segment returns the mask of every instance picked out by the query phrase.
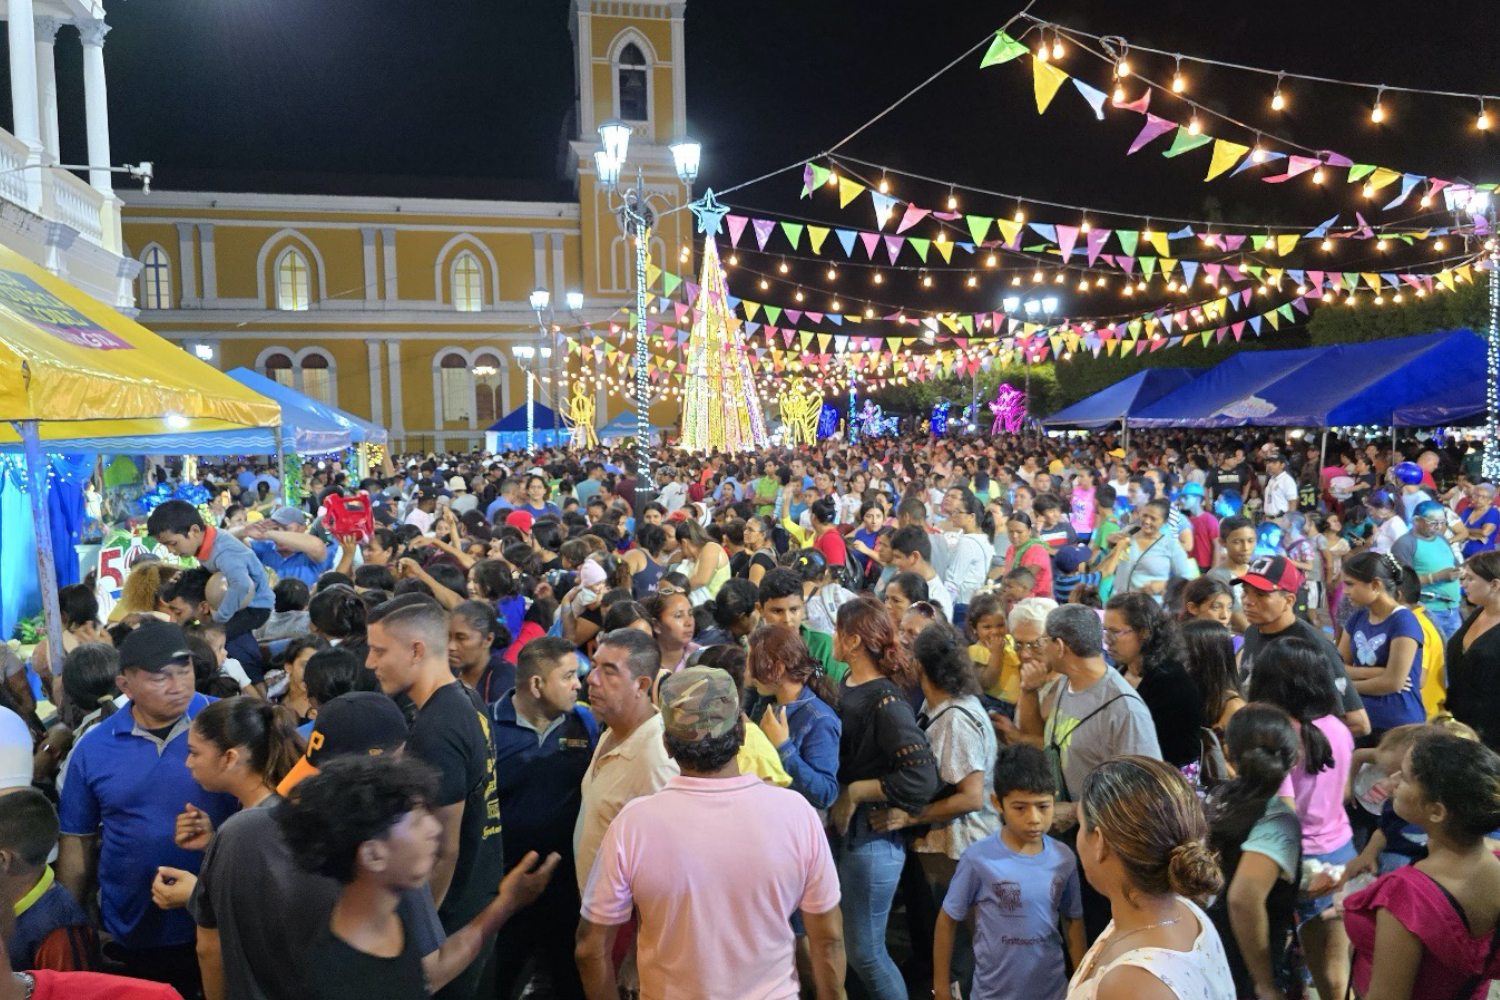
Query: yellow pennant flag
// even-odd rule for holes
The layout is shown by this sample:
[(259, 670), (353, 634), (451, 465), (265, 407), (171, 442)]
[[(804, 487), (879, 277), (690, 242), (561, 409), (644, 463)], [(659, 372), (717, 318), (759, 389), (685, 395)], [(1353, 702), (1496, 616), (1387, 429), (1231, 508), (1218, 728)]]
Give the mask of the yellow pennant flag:
[(1279, 255), (1285, 256), (1295, 248), (1300, 239), (1300, 235), (1296, 234), (1282, 234), (1276, 236), (1277, 251)]
[(827, 333), (818, 333), (817, 338), (819, 353), (827, 353), (829, 345), (832, 340), (832, 335)]
[(654, 286), (663, 273), (661, 268), (653, 264), (648, 264), (647, 269), (647, 287)]
[(1375, 170), (1370, 177), (1369, 182), (1373, 190), (1378, 190), (1402, 178), (1402, 173), (1383, 167)]
[(1472, 267), (1468, 263), (1457, 268), (1455, 272), (1460, 280), (1469, 281), (1472, 271)]
[(944, 259), (945, 263), (951, 261), (954, 244), (950, 241), (945, 239), (940, 241), (935, 241), (932, 245)]
[(1249, 147), (1222, 139), (1215, 139), (1211, 161), (1205, 181), (1212, 180), (1236, 164), (1249, 151)]
[(815, 255), (820, 255), (822, 244), (830, 233), (831, 229), (824, 227), (809, 225), (807, 231), (809, 238), (812, 251)]
[(1035, 97), (1039, 113), (1044, 113), (1061, 85), (1070, 78), (1068, 74), (1049, 63), (1033, 60)]
[(995, 220), (1005, 244), (1013, 244), (1025, 224), (1012, 219), (1002, 219)]
[(1169, 256), (1171, 251), (1166, 232), (1156, 231), (1151, 233), (1149, 241), (1154, 248), (1158, 251), (1159, 255), (1164, 257)]
[(1279, 314), (1274, 310), (1264, 314), (1265, 319), (1267, 320), (1274, 330), (1279, 329)]
[(1455, 290), (1455, 285), (1453, 272), (1449, 270), (1445, 270), (1438, 273), (1436, 277), (1439, 283), (1445, 288), (1451, 291)]
[(1377, 292), (1381, 291), (1382, 285), (1379, 273), (1362, 273), (1361, 276), (1368, 286), (1373, 290)]
[(845, 177), (840, 177), (839, 186), (840, 208), (845, 207), (867, 189), (864, 186)]

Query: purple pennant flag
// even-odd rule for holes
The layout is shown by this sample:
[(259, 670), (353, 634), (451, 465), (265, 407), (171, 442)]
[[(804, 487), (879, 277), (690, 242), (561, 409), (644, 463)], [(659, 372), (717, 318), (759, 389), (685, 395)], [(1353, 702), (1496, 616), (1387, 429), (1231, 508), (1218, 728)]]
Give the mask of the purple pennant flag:
[(864, 246), (868, 259), (872, 259), (876, 249), (880, 241), (880, 234), (877, 232), (861, 232), (860, 236)]
[(729, 214), (724, 218), (728, 225), (731, 237), (731, 244), (736, 247), (748, 222), (748, 217)]
[(1058, 244), (1062, 258), (1065, 262), (1069, 261), (1074, 250), (1079, 232), (1079, 227), (1058, 224), (1055, 228)]
[(1147, 112), (1146, 117), (1147, 121), (1136, 138), (1128, 149), (1128, 154), (1134, 154), (1154, 139), (1178, 127), (1176, 123)]
[(784, 315), (794, 324), (799, 322), (803, 315), (802, 310), (786, 309)]
[(1333, 167), (1349, 167), (1353, 165), (1354, 161), (1348, 157), (1334, 152), (1324, 152), (1324, 162)]
[(764, 250), (768, 239), (774, 228), (775, 224), (773, 220), (754, 219), (752, 222), (756, 237), (759, 249)]
[(1092, 228), (1087, 235), (1087, 248), (1089, 265), (1093, 265), (1101, 250), (1112, 233), (1110, 229)]
[(890, 262), (893, 266), (896, 262), (901, 248), (905, 237), (887, 235), (884, 240)]
[(1223, 247), (1228, 251), (1238, 251), (1244, 244), (1246, 237), (1244, 234), (1240, 234), (1230, 235), (1226, 234), (1223, 238)]

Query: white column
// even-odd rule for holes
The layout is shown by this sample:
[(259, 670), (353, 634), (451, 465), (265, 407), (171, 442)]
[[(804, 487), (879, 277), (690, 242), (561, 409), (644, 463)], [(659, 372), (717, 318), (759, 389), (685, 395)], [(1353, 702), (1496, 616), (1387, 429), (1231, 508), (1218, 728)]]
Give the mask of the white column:
[(393, 438), (404, 438), (404, 426), (402, 392), (402, 377), (399, 339), (387, 341), (389, 363), (388, 367), (390, 384), (391, 416), (389, 430)]
[(202, 298), (208, 302), (217, 299), (216, 266), (214, 236), (214, 226), (210, 224), (197, 224), (202, 262)]
[[(32, 0), (6, 0), (8, 24), (8, 44), (14, 135), (29, 147), (28, 166), (40, 165), (42, 148), (40, 131), (34, 22), (34, 8)], [(39, 169), (26, 169), (22, 173), (27, 190), (29, 208), (40, 212), (42, 200), (42, 177)]]
[(107, 195), (112, 195), (112, 180), (108, 169), (111, 165), (106, 78), (102, 48), (109, 26), (101, 19), (80, 23), (78, 27), (83, 43), (83, 59), (90, 180), (95, 189)]
[(34, 21), (37, 79), (40, 107), (40, 131), (42, 144), (49, 162), (54, 163), (60, 162), (59, 129), (55, 64), (55, 37), (62, 22), (59, 18), (43, 16)]
[(377, 425), (384, 426), (384, 403), (382, 391), (380, 340), (373, 338), (366, 340), (367, 348), (367, 359), (369, 371), (369, 387), (371, 402), (371, 421)]
[[(551, 335), (544, 342), (554, 350), (549, 365), (550, 384), (548, 391), (551, 406), (560, 418), (568, 399), (566, 380), (567, 357), (564, 342), (556, 335)], [(561, 315), (566, 306), (568, 289), (563, 251), (565, 234), (558, 232), (550, 233), (550, 247), (552, 271), (551, 299), (555, 314)]]
[(545, 240), (546, 234), (542, 232), (532, 232), (534, 268), (533, 284), (527, 292), (533, 289), (546, 287), (546, 244)]
[(381, 229), (383, 246), (384, 278), (384, 296), (388, 304), (386, 308), (395, 308), (391, 303), (398, 301), (397, 264), (394, 227)]
[(182, 285), (180, 299), (183, 307), (192, 308), (198, 306), (197, 275), (197, 266), (193, 239), (194, 225), (190, 223), (176, 223), (179, 240), (179, 268), (182, 279)]
[(685, 69), (686, 69), (684, 20), (685, 4), (676, 3), (672, 5), (671, 32), (671, 59), (673, 128), (672, 139), (687, 136)]
[(379, 293), (377, 272), (376, 235), (377, 230), (371, 227), (361, 227), (361, 234), (363, 253), (364, 283), (364, 298), (366, 302), (378, 301)]

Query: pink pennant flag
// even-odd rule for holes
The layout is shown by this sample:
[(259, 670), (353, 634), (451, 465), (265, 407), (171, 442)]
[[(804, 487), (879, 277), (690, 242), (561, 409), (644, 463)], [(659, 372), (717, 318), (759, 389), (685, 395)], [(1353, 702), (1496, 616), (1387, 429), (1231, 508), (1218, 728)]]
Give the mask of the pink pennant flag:
[(784, 343), (787, 347), (791, 347), (796, 337), (796, 333), (795, 329), (785, 328), (781, 330)]
[(1308, 281), (1312, 286), (1321, 289), (1324, 284), (1324, 272), (1311, 270), (1307, 272)]
[(729, 214), (724, 218), (728, 225), (731, 237), (731, 244), (736, 247), (748, 222), (748, 217)]
[(1117, 263), (1121, 268), (1125, 274), (1129, 275), (1133, 274), (1136, 261), (1135, 257), (1129, 257), (1121, 256), (1116, 258)]
[(1317, 167), (1320, 161), (1316, 158), (1293, 155), (1287, 159), (1288, 166), (1286, 173), (1264, 177), (1263, 180), (1268, 183), (1282, 183)]
[(1099, 228), (1092, 228), (1087, 235), (1088, 262), (1092, 266), (1112, 232), (1111, 230)]
[(1239, 295), (1242, 307), (1250, 305), (1253, 295), (1253, 289), (1245, 288)]
[(929, 209), (921, 208), (915, 205), (908, 204), (901, 220), (896, 229), (897, 234), (903, 233), (931, 213)]
[(1062, 258), (1065, 262), (1069, 261), (1074, 250), (1080, 227), (1074, 226), (1069, 226), (1058, 224), (1056, 228), (1058, 243)]
[(1236, 265), (1228, 265), (1226, 269), (1227, 275), (1230, 281), (1237, 282), (1245, 280), (1244, 272)]
[(824, 314), (820, 312), (815, 312), (809, 311), (805, 313), (807, 318), (814, 322), (823, 322)]
[(1245, 325), (1245, 321), (1240, 321), (1233, 324), (1231, 328), (1236, 341), (1240, 341)]
[(1147, 342), (1145, 340), (1141, 340), (1136, 343), (1135, 353), (1138, 355), (1144, 354), (1148, 346)]
[(803, 314), (801, 310), (786, 309), (783, 314), (793, 323), (799, 322)]
[(1128, 154), (1134, 154), (1154, 139), (1178, 127), (1176, 123), (1147, 112), (1145, 124), (1136, 138), (1128, 149)]
[(771, 220), (755, 219), (752, 221), (759, 249), (764, 250), (767, 241), (775, 226), (775, 222)]
[(1150, 89), (1144, 91), (1141, 97), (1132, 102), (1121, 103), (1111, 99), (1111, 104), (1115, 107), (1124, 110), (1132, 111), (1141, 114), (1146, 114), (1149, 106), (1151, 95)]
[(881, 233), (876, 232), (862, 232), (860, 235), (867, 255), (867, 259), (872, 259), (876, 249), (879, 245)]
[(1238, 234), (1236, 235), (1226, 235), (1222, 237), (1222, 248), (1228, 251), (1238, 251), (1243, 245), (1246, 239), (1245, 234)]
[(886, 235), (884, 241), (891, 265), (896, 263), (901, 247), (905, 240), (905, 237)]
[(1206, 275), (1212, 284), (1217, 285), (1219, 282), (1222, 269), (1222, 265), (1215, 263), (1208, 263), (1204, 265), (1204, 270)]

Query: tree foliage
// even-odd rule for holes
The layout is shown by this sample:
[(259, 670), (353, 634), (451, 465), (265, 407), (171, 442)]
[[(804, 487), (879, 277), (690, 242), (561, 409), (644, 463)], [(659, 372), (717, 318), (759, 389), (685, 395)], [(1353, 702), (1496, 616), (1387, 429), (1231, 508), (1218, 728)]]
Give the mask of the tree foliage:
[[(946, 400), (952, 403), (954, 416), (972, 401), (975, 390), (975, 379), (945, 378), (880, 389), (870, 395), (887, 412), (926, 416), (938, 402)], [(1045, 416), (1059, 408), (1060, 390), (1057, 373), (1053, 363), (1030, 365), (1030, 394), (1028, 412)], [(988, 414), (987, 404), (995, 398), (1000, 385), (1007, 382), (1017, 389), (1023, 389), (1027, 383), (1026, 365), (1013, 364), (1006, 366), (994, 365), (987, 371), (978, 372), (978, 398), (982, 414)]]
[(1399, 304), (1388, 299), (1384, 304), (1375, 306), (1372, 295), (1356, 296), (1356, 306), (1328, 304), (1315, 310), (1307, 326), (1314, 346), (1366, 342), (1465, 328), (1484, 333), (1488, 324), (1487, 282), (1482, 278), (1478, 281), (1459, 284), (1453, 292), (1443, 291), (1419, 297), (1407, 293)]

